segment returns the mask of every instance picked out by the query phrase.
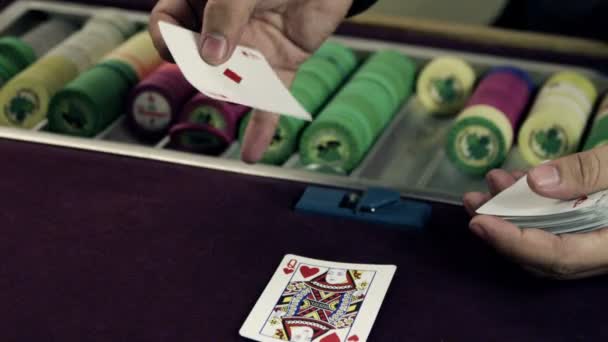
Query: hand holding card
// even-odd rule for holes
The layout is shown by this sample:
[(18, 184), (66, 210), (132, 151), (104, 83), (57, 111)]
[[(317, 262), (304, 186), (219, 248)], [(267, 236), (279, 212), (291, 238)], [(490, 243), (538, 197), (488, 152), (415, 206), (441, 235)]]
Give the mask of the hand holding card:
[(229, 60), (224, 64), (217, 66), (212, 66), (206, 63), (201, 57), (198, 50), (199, 34), (172, 24), (160, 21), (159, 26), (163, 38), (176, 63), (188, 81), (197, 89), (209, 97), (220, 100), (239, 104), (265, 111), (294, 117), (304, 120), (311, 121), (312, 117), (293, 96), (278, 77), (263, 55), (254, 49), (238, 46)]
[(315, 260), (293, 255), (286, 255), (266, 288), (240, 330), (241, 336), (258, 341), (347, 342), (366, 341), (396, 269), (396, 266), (363, 265), (338, 263)]

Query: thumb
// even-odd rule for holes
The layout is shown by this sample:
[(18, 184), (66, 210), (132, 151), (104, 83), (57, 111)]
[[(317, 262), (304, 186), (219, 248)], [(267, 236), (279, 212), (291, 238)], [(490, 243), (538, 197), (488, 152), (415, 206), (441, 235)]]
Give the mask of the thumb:
[(208, 63), (215, 65), (221, 64), (228, 60), (239, 41), (244, 29), (250, 18), (255, 8), (257, 0), (209, 0), (205, 6), (201, 38), (201, 57)]
[(528, 175), (528, 183), (532, 190), (543, 196), (557, 199), (568, 200), (573, 199), (602, 190), (608, 189), (608, 145), (591, 150), (565, 157), (539, 166), (531, 170)]

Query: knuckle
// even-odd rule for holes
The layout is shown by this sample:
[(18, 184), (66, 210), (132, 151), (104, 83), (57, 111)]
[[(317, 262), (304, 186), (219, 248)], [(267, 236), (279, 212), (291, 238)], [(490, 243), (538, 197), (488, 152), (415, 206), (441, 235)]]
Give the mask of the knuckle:
[(600, 184), (602, 169), (601, 160), (595, 151), (579, 153), (574, 155), (574, 161), (572, 166), (573, 170), (572, 170), (584, 192), (594, 191)]

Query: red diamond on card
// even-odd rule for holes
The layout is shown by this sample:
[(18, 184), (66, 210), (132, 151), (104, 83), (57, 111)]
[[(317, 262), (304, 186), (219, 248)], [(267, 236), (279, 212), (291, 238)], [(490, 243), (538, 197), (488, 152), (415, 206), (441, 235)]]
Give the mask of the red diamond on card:
[(230, 69), (226, 69), (224, 72), (224, 75), (239, 85), (242, 80), (242, 77), (240, 76), (235, 72)]

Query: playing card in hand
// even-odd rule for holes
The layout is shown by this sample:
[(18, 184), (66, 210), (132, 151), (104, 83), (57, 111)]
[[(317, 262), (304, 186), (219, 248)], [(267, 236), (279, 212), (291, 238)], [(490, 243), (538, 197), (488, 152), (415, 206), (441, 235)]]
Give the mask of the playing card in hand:
[(568, 201), (557, 200), (543, 197), (537, 194), (528, 187), (527, 178), (523, 177), (512, 186), (499, 194), (477, 210), (476, 214), (498, 216), (522, 228), (534, 228), (543, 229), (556, 234), (590, 231), (608, 226), (608, 191), (599, 192)]
[(396, 266), (367, 265), (336, 263), (310, 259), (294, 255), (286, 255), (266, 288), (251, 312), (240, 331), (241, 336), (258, 341), (274, 342), (279, 341), (319, 342), (362, 342), (367, 340), (372, 327), (395, 271)]
[(212, 98), (282, 115), (292, 116), (304, 120), (311, 121), (312, 117), (295, 98), (279, 78), (263, 55), (259, 51), (238, 45), (231, 58), (222, 65), (214, 66), (207, 64), (200, 55), (199, 50), (200, 34), (166, 22), (160, 22), (159, 26), (163, 38), (176, 63), (188, 81), (199, 91)]

